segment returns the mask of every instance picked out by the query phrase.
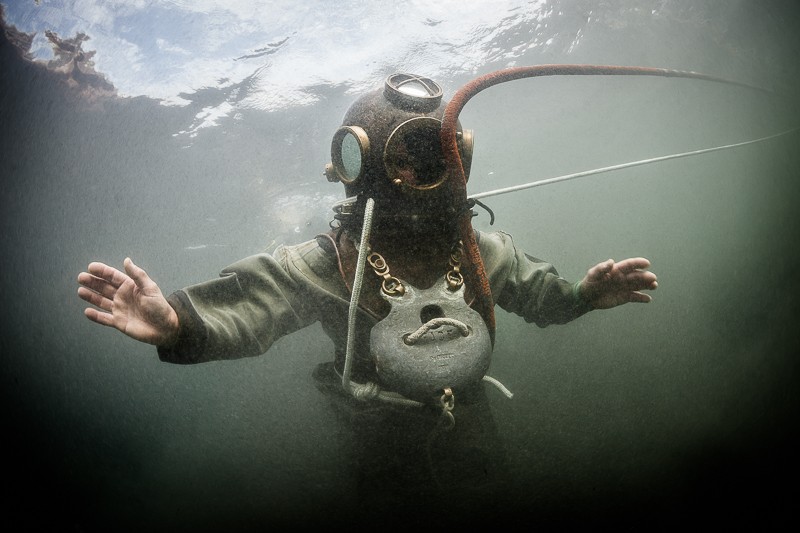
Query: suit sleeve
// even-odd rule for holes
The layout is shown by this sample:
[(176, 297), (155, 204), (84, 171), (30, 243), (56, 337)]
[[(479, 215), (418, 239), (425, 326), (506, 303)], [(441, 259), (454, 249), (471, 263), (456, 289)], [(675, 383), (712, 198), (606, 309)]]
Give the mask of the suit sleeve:
[(172, 346), (158, 346), (158, 355), (162, 361), (181, 364), (189, 364), (222, 359), (233, 359), (263, 354), (279, 338), (307, 326), (317, 320), (308, 303), (307, 293), (303, 284), (293, 277), (287, 264), (284, 250), (279, 249), (274, 257), (267, 254), (254, 255), (233, 264), (222, 271), (219, 278), (187, 287), (170, 295), (168, 300), (178, 314), (180, 325), (178, 338)]
[(489, 277), (495, 303), (505, 310), (518, 315), (528, 322), (532, 322), (541, 328), (553, 324), (564, 324), (578, 318), (592, 309), (590, 305), (578, 296), (574, 289), (574, 284), (561, 277), (553, 265), (528, 255), (517, 249), (510, 235), (500, 232), (489, 234), (481, 234), (481, 252)]

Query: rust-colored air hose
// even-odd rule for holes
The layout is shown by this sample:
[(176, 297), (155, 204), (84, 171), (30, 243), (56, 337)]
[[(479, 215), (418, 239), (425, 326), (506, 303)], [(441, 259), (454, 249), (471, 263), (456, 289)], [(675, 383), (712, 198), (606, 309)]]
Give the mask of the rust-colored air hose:
[[(555, 64), (511, 68), (492, 72), (475, 79), (458, 90), (445, 109), (441, 134), (442, 147), (448, 170), (452, 197), (457, 205), (465, 205), (467, 200), (465, 172), (459, 155), (456, 136), (458, 116), (466, 103), (477, 93), (487, 88), (504, 82), (531, 77), (562, 75), (638, 75), (668, 77), (691, 78), (732, 84), (764, 91), (764, 89), (745, 84), (694, 72), (656, 68), (594, 65)], [(464, 247), (463, 273), (467, 286), (472, 287), (475, 293), (475, 308), (483, 317), (487, 324), (493, 344), (495, 336), (495, 327), (494, 306), (488, 278), (482, 261), (471, 222), (471, 211), (465, 210), (458, 222), (460, 232)]]

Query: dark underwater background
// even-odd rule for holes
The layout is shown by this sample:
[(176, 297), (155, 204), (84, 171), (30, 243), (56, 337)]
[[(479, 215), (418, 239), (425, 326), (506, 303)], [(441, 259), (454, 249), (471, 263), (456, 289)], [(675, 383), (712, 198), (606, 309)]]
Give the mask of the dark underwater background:
[[(337, 427), (312, 381), (311, 370), (332, 356), (332, 344), (317, 325), (281, 340), (261, 357), (189, 366), (162, 364), (153, 349), (85, 319), (75, 277), (94, 259), (120, 267), (126, 255), (145, 268), (165, 293), (215, 277), (223, 267), (244, 256), (311, 238), (329, 227), (330, 205), (344, 196), (340, 186), (324, 181), (331, 137), (358, 92), (380, 84), (388, 73), (407, 70), (437, 79), (448, 97), (478, 75), (515, 64), (580, 63), (651, 66), (697, 71), (771, 89), (773, 94), (704, 81), (629, 77), (563, 77), (522, 80), (488, 89), (467, 104), (459, 120), (476, 134), (469, 193), (630, 161), (753, 139), (800, 126), (798, 9), (792, 1), (564, 1), (514, 4), (479, 48), (458, 66), (460, 47), (453, 43), (416, 42), (404, 62), (376, 63), (363, 79), (305, 86), (312, 103), (266, 109), (249, 105), (190, 136), (185, 131), (205, 109), (236, 100), (252, 83), (186, 88), (183, 106), (166, 105), (147, 95), (120, 96), (101, 71), (52, 69), (24, 54), (25, 30), (7, 1), (0, 43), (0, 255), (2, 262), (0, 340), (4, 473), (4, 522), (64, 531), (185, 530), (323, 526), (331, 523), (392, 529), (403, 521), (349, 524), (347, 511), (355, 504), (354, 482), (336, 445)], [(659, 530), (694, 526), (778, 529), (796, 517), (798, 371), (800, 136), (796, 133), (758, 144), (614, 172), (487, 199), (497, 218), (493, 227), (482, 212), (475, 227), (508, 231), (526, 252), (554, 263), (564, 277), (577, 281), (591, 265), (608, 258), (648, 257), (660, 281), (652, 303), (591, 313), (568, 325), (541, 329), (499, 310), (497, 342), (491, 372), (516, 395), (510, 400), (491, 390), (489, 396), (517, 480), (499, 505), (470, 511), (494, 525), (614, 525), (621, 529)], [(411, 5), (406, 16), (432, 25), (422, 4)], [(451, 62), (441, 69), (433, 47)]]

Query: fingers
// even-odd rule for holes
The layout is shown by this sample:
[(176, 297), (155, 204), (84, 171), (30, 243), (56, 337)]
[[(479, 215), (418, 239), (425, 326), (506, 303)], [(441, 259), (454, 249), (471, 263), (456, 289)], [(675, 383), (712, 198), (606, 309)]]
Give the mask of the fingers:
[(598, 277), (604, 274), (608, 274), (615, 269), (624, 274), (628, 274), (635, 271), (649, 268), (651, 263), (648, 259), (640, 257), (635, 258), (629, 258), (616, 262), (612, 259), (609, 259), (592, 267), (588, 273), (591, 276)]
[(647, 258), (640, 257), (630, 258), (617, 262), (615, 266), (616, 270), (624, 275), (625, 283), (631, 288), (635, 290), (640, 290), (644, 289), (653, 290), (657, 289), (658, 285), (656, 275), (646, 269), (650, 267), (651, 263)]
[(88, 272), (81, 272), (78, 276), (77, 281), (83, 287), (79, 287), (78, 294), (83, 299), (106, 310), (110, 310), (110, 302), (114, 297), (118, 289), (123, 285), (126, 280), (130, 279), (127, 275), (117, 269), (100, 262), (93, 262), (88, 265)]
[(107, 326), (114, 326), (113, 320), (113, 316), (109, 313), (101, 312), (93, 308), (86, 308), (84, 312), (85, 316), (94, 322)]
[(658, 287), (656, 274), (648, 271), (636, 270), (625, 275), (625, 283), (631, 290), (640, 290), (645, 289), (654, 290)]
[(631, 258), (620, 261), (616, 264), (618, 269), (622, 272), (626, 274), (638, 270), (646, 269), (650, 267), (650, 262), (647, 258), (638, 257), (636, 258)]
[(83, 300), (104, 310), (109, 312), (112, 311), (113, 305), (112, 299), (92, 290), (82, 286), (78, 288), (78, 296)]
[(117, 289), (128, 278), (128, 276), (117, 269), (100, 262), (93, 262), (88, 265), (88, 273), (107, 282)]
[(639, 292), (634, 291), (629, 294), (629, 302), (638, 303), (648, 303), (652, 301), (652, 296)]
[(93, 321), (106, 325), (113, 325), (113, 315), (110, 314), (113, 308), (113, 301), (122, 285), (129, 280), (129, 276), (117, 269), (100, 262), (92, 262), (88, 265), (87, 272), (81, 272), (78, 276), (77, 280), (79, 284), (78, 295), (81, 299), (100, 308), (103, 312), (90, 308), (85, 310), (85, 315)]
[(79, 284), (109, 299), (113, 299), (116, 292), (128, 279), (132, 279), (137, 286), (141, 288), (153, 283), (144, 270), (134, 264), (130, 258), (126, 258), (124, 262), (125, 274), (117, 269), (100, 262), (91, 262), (88, 267), (88, 272), (83, 272), (79, 274), (78, 279)]
[(588, 280), (592, 282), (601, 280), (608, 277), (614, 266), (614, 259), (609, 259), (605, 261), (594, 266), (587, 271), (587, 276)]
[[(97, 277), (85, 272), (81, 272), (78, 277), (78, 283), (82, 286), (103, 296), (111, 300), (119, 287), (103, 279)], [(79, 289), (79, 295), (81, 294)]]

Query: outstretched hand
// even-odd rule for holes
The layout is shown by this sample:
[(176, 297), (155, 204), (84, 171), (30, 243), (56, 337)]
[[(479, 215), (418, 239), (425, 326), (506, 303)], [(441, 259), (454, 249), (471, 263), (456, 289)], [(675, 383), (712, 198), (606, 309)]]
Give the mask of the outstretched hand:
[(100, 324), (113, 327), (139, 341), (157, 345), (167, 345), (172, 343), (177, 336), (179, 325), (177, 314), (169, 304), (156, 283), (152, 281), (144, 270), (134, 264), (130, 258), (125, 258), (124, 263), (125, 272), (98, 262), (93, 262), (88, 265), (88, 272), (81, 272), (78, 277), (78, 296), (100, 309), (91, 307), (86, 309), (84, 314), (91, 320)]
[(646, 269), (650, 266), (649, 260), (642, 258), (631, 258), (616, 262), (611, 259), (598, 264), (588, 270), (587, 274), (581, 282), (579, 291), (582, 297), (596, 309), (607, 309), (630, 302), (648, 303), (652, 300), (650, 296), (639, 291), (646, 290), (655, 290), (658, 285), (656, 275)]

